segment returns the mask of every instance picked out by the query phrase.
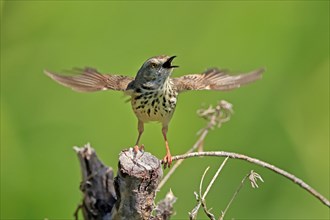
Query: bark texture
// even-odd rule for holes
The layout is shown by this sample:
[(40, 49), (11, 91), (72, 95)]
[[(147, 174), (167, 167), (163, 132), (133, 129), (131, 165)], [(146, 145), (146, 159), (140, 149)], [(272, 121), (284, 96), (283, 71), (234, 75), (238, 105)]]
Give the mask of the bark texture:
[(119, 158), (118, 173), (115, 179), (115, 186), (118, 199), (113, 217), (113, 219), (150, 219), (154, 206), (154, 201), (157, 187), (161, 179), (163, 174), (160, 161), (149, 153), (147, 152), (140, 152), (136, 153), (131, 149), (121, 151)]
[[(148, 219), (157, 220), (162, 220), (169, 219), (174, 214), (173, 207), (176, 199), (172, 192), (168, 193), (165, 198), (155, 205), (155, 198), (158, 186), (163, 174), (161, 163), (159, 159), (147, 152), (140, 152), (135, 153), (132, 148), (123, 150), (119, 155), (118, 170), (117, 176), (114, 177), (113, 169), (103, 164), (98, 158), (94, 149), (88, 144), (82, 148), (74, 147), (79, 159), (82, 175), (82, 181), (80, 185), (80, 189), (83, 194), (82, 204), (77, 208), (82, 210), (84, 220), (112, 220), (110, 219), (121, 220), (131, 219), (142, 220)], [(78, 218), (77, 212), (75, 217)]]

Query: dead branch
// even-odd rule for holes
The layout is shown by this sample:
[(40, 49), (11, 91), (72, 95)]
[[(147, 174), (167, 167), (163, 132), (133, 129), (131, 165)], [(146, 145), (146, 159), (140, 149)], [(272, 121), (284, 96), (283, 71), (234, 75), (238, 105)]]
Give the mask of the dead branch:
[(156, 218), (156, 219), (165, 220), (169, 220), (171, 216), (175, 214), (173, 207), (175, 202), (177, 198), (174, 195), (171, 190), (167, 193), (167, 194), (163, 200), (159, 201), (155, 210)]
[(81, 209), (83, 214), (84, 219), (92, 220), (105, 219), (111, 219), (111, 211), (113, 207), (117, 200), (113, 182), (113, 171), (111, 167), (107, 167), (100, 161), (95, 152), (88, 143), (84, 148), (73, 147), (79, 158), (82, 175), (82, 180), (80, 185), (80, 189), (83, 193), (83, 200), (81, 205), (79, 205), (75, 214), (75, 218), (78, 219), (78, 210)]
[(228, 157), (233, 159), (237, 159), (244, 160), (249, 162), (266, 168), (272, 171), (285, 177), (301, 187), (308, 192), (313, 196), (319, 200), (324, 204), (329, 207), (330, 207), (330, 203), (328, 199), (327, 199), (314, 189), (302, 180), (296, 177), (292, 174), (277, 167), (268, 163), (255, 158), (250, 157), (245, 155), (236, 153), (220, 151), (212, 151), (208, 152), (197, 152), (181, 155), (174, 156), (172, 159), (173, 161), (185, 159), (193, 157), (202, 157), (209, 156), (224, 157)]

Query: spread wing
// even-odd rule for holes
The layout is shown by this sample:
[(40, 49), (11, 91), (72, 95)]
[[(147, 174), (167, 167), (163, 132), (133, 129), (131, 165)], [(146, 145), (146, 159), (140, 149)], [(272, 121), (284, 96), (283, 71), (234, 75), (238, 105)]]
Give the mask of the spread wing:
[(78, 69), (80, 68), (76, 68), (71, 71), (74, 75), (58, 75), (60, 74), (50, 72), (45, 70), (45, 74), (60, 84), (70, 88), (76, 91), (83, 92), (91, 92), (103, 90), (115, 90), (124, 91), (127, 87), (130, 82), (134, 80), (134, 78), (126, 76), (106, 74), (100, 74), (96, 69), (90, 68)]
[(264, 69), (262, 68), (246, 73), (235, 75), (231, 75), (224, 70), (216, 69), (218, 68), (212, 68), (214, 69), (209, 69), (203, 73), (199, 74), (192, 74), (179, 77), (175, 78), (171, 78), (176, 88), (177, 92), (180, 92), (188, 90), (229, 90), (233, 89), (238, 88), (243, 85), (253, 82), (261, 78), (264, 71)]

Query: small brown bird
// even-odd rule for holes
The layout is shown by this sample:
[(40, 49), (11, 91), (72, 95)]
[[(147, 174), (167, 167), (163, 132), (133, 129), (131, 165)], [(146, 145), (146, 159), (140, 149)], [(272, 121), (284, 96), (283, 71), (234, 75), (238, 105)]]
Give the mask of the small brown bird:
[(115, 90), (124, 91), (126, 95), (131, 96), (131, 104), (134, 112), (138, 119), (138, 137), (134, 149), (138, 150), (139, 141), (144, 130), (144, 122), (155, 121), (162, 123), (162, 133), (165, 141), (166, 151), (166, 155), (163, 160), (165, 167), (171, 165), (172, 159), (167, 138), (168, 125), (175, 110), (178, 94), (184, 91), (191, 90), (231, 90), (260, 79), (264, 71), (263, 67), (245, 74), (233, 75), (229, 75), (226, 71), (215, 68), (210, 69), (200, 74), (192, 74), (174, 78), (170, 77), (173, 70), (176, 66), (172, 65), (172, 61), (177, 56), (162, 56), (150, 57), (142, 66), (139, 70), (135, 78), (128, 76), (109, 74), (101, 74), (94, 68), (74, 69), (75, 75), (69, 76), (60, 75), (47, 71), (44, 72), (51, 78), (59, 83), (76, 91), (83, 92), (91, 92), (103, 90)]

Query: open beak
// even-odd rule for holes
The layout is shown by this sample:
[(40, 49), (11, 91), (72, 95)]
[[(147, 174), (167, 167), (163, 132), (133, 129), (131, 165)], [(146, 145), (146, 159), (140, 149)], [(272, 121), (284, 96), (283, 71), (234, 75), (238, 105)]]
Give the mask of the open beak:
[(180, 66), (172, 66), (172, 64), (171, 63), (176, 56), (173, 56), (169, 58), (168, 59), (162, 66), (164, 68), (176, 68)]

